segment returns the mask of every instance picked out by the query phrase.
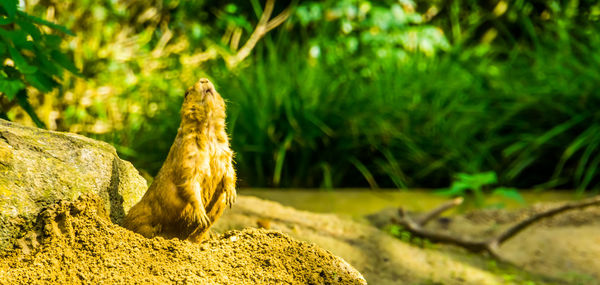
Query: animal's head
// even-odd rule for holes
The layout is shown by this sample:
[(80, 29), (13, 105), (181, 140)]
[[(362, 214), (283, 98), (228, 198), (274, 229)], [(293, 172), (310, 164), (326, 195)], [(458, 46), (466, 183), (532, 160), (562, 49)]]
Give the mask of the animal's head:
[(209, 80), (205, 78), (202, 78), (186, 91), (184, 100), (181, 112), (183, 120), (192, 120), (201, 122), (207, 119), (214, 120), (225, 119), (225, 104), (223, 99)]

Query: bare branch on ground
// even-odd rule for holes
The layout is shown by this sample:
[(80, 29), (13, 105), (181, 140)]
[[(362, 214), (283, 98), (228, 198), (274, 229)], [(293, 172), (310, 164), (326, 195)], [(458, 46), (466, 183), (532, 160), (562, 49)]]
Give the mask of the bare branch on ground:
[(472, 252), (487, 252), (496, 259), (504, 261), (499, 254), (499, 249), (500, 245), (513, 237), (531, 225), (542, 220), (573, 209), (582, 209), (591, 206), (600, 205), (600, 196), (593, 197), (573, 202), (569, 202), (557, 207), (535, 214), (530, 217), (519, 222), (497, 235), (489, 239), (480, 241), (453, 236), (449, 234), (434, 231), (424, 228), (427, 223), (438, 216), (445, 211), (461, 204), (463, 200), (458, 198), (447, 202), (423, 215), (420, 219), (414, 220), (406, 214), (402, 208), (399, 209), (399, 219), (391, 219), (396, 224), (402, 226), (405, 230), (418, 237), (427, 239), (433, 242), (450, 244), (462, 247)]

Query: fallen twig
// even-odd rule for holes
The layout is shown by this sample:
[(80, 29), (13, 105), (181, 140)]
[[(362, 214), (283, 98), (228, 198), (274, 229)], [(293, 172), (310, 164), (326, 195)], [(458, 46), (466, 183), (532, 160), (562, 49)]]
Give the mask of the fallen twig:
[(417, 220), (417, 223), (422, 226), (425, 226), (428, 222), (437, 217), (442, 213), (452, 208), (462, 204), (464, 200), (462, 197), (458, 197), (454, 199), (453, 199), (442, 204), (436, 208), (430, 211)]
[(443, 212), (462, 203), (462, 199), (455, 199), (447, 202), (427, 213), (421, 218), (416, 221), (407, 215), (403, 209), (399, 209), (399, 219), (392, 219), (393, 222), (403, 227), (405, 230), (418, 237), (425, 238), (433, 242), (451, 244), (459, 246), (473, 252), (487, 252), (496, 259), (503, 260), (500, 256), (498, 251), (501, 244), (513, 237), (529, 226), (541, 220), (572, 209), (581, 209), (589, 206), (600, 205), (600, 195), (574, 202), (569, 202), (557, 207), (535, 214), (528, 218), (515, 224), (499, 234), (489, 239), (481, 241), (477, 241), (458, 237), (443, 233), (433, 231), (423, 228), (427, 223), (438, 216)]

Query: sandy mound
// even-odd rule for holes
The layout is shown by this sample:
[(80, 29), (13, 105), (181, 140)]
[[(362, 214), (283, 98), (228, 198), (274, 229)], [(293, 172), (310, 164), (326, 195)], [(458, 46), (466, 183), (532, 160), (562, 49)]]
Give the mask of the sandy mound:
[(75, 202), (62, 202), (52, 206), (39, 215), (37, 236), (29, 235), (29, 239), (20, 241), (22, 248), (0, 258), (0, 284), (35, 284), (45, 283), (58, 284), (91, 283), (123, 284), (144, 283), (162, 284), (169, 283), (216, 284), (366, 284), (360, 274), (341, 259), (314, 245), (294, 240), (286, 235), (276, 231), (250, 229), (229, 232), (200, 244), (194, 244), (176, 239), (166, 240), (161, 238), (147, 239), (112, 223), (103, 207), (99, 198), (86, 196)]

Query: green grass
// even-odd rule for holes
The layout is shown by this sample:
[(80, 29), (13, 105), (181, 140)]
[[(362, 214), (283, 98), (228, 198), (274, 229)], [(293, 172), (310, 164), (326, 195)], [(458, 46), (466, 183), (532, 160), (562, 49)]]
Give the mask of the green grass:
[(450, 183), (452, 175), (459, 172), (475, 173), (489, 171), (498, 172), (500, 184), (521, 187), (577, 187), (581, 189), (598, 188), (598, 175), (600, 132), (600, 96), (598, 92), (600, 72), (598, 56), (579, 59), (567, 51), (541, 49), (531, 54), (519, 53), (504, 61), (472, 56), (464, 61), (451, 53), (435, 58), (417, 58), (401, 64), (377, 64), (353, 70), (351, 61), (344, 65), (329, 65), (306, 59), (307, 51), (295, 45), (282, 47), (266, 44), (249, 67), (232, 76), (224, 72), (215, 75), (218, 87), (229, 101), (229, 124), (243, 185), (260, 186), (325, 187), (363, 186), (380, 187), (443, 187)]
[[(308, 7), (263, 39), (241, 67), (229, 71), (221, 60), (192, 65), (187, 61), (203, 50), (202, 36), (217, 37), (226, 23), (212, 17), (202, 4), (189, 3), (193, 8), (175, 5), (159, 11), (163, 17), (148, 19), (144, 25), (131, 21), (129, 29), (120, 28), (124, 20), (137, 17), (144, 9), (127, 9), (119, 2), (87, 3), (62, 7), (61, 20), (78, 35), (72, 43), (75, 62), (83, 66), (84, 79), (66, 78), (58, 94), (45, 96), (54, 100), (53, 107), (62, 116), (58, 129), (76, 131), (111, 142), (122, 156), (150, 175), (157, 173), (176, 133), (183, 90), (201, 76), (210, 76), (228, 102), (228, 126), (241, 185), (257, 187), (433, 187), (447, 187), (456, 173), (474, 174), (492, 171), (498, 175), (498, 186), (526, 188), (576, 188), (579, 192), (600, 188), (600, 103), (600, 30), (597, 25), (598, 4), (563, 4), (548, 0), (538, 6), (517, 0), (503, 15), (495, 15), (493, 9), (476, 1), (454, 2), (429, 23), (419, 24), (414, 13), (400, 22), (383, 1), (373, 10), (387, 17), (368, 15), (361, 21), (354, 15), (352, 1), (306, 2)], [(411, 47), (409, 33), (419, 30), (434, 48), (426, 56)], [(174, 35), (164, 48), (156, 49), (167, 24), (173, 29)], [(110, 126), (110, 131), (93, 131), (97, 121)], [(202, 24), (196, 23), (195, 10), (204, 11)], [(91, 18), (85, 15), (89, 7), (98, 10)], [(318, 57), (308, 55), (317, 47), (321, 49)], [(328, 12), (337, 12), (338, 18), (329, 19)], [(79, 16), (88, 26), (76, 25)], [(193, 27), (204, 28), (194, 37)], [(496, 30), (496, 39), (485, 36)], [(304, 13), (306, 24), (296, 17)]]
[[(526, 188), (536, 187), (557, 188), (597, 189), (600, 158), (600, 93), (600, 60), (591, 57), (581, 60), (549, 50), (542, 50), (534, 54), (518, 54), (505, 61), (473, 56), (465, 60), (451, 53), (433, 58), (416, 58), (407, 62), (357, 67), (351, 65), (330, 65), (307, 58), (307, 48), (296, 45), (278, 45), (274, 41), (258, 47), (257, 54), (246, 67), (233, 74), (219, 64), (212, 68), (210, 74), (218, 89), (228, 102), (228, 126), (236, 159), (240, 185), (256, 187), (446, 187), (457, 172), (474, 173), (493, 171), (498, 174), (499, 185)], [(155, 116), (139, 118), (139, 124), (100, 138), (111, 141), (137, 166), (153, 174), (158, 170), (176, 132), (180, 99), (175, 91), (184, 89), (185, 82), (162, 79), (146, 83), (150, 86), (136, 92), (160, 91), (169, 95), (167, 103)], [(160, 101), (160, 94), (155, 94), (147, 103)]]

